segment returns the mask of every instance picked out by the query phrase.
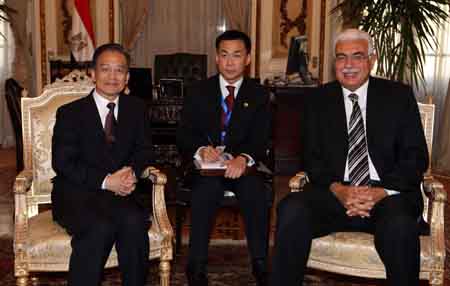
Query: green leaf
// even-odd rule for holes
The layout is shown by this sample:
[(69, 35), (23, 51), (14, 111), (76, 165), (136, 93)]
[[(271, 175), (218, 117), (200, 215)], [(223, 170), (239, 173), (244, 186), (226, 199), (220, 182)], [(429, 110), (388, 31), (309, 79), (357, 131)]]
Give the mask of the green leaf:
[[(344, 0), (332, 9), (332, 13), (339, 13), (344, 22), (350, 20), (343, 17), (355, 17), (358, 21), (357, 26), (369, 33), (374, 38), (374, 46), (378, 55), (377, 74), (395, 80), (406, 81), (417, 86), (425, 87), (424, 74), (424, 65), (427, 48), (438, 48), (438, 41), (434, 28), (443, 24), (449, 18), (450, 0)], [(362, 15), (357, 18), (353, 15)]]

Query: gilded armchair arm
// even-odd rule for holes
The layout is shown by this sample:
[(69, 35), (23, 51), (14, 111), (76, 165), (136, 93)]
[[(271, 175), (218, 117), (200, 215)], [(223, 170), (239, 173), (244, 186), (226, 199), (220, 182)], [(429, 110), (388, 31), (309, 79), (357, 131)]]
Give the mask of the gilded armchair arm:
[(23, 170), (16, 176), (14, 184), (14, 194), (24, 194), (30, 189), (32, 181), (32, 171), (30, 170)]
[(430, 203), (431, 211), (429, 212), (429, 216), (428, 221), (430, 225), (430, 231), (431, 239), (433, 242), (432, 252), (434, 252), (433, 256), (438, 257), (440, 261), (436, 261), (437, 265), (444, 265), (445, 253), (444, 221), (444, 210), (447, 199), (447, 194), (443, 186), (439, 181), (433, 179), (429, 179), (424, 181), (423, 186), (424, 186), (424, 190), (430, 198)]
[(168, 216), (166, 208), (164, 189), (167, 179), (166, 175), (155, 168), (150, 166), (145, 169), (140, 177), (143, 178), (150, 179), (153, 184), (153, 226), (163, 233), (165, 237), (170, 237), (170, 241), (173, 237), (173, 232)]
[(307, 176), (305, 172), (301, 171), (291, 178), (289, 182), (289, 186), (291, 190), (291, 192), (294, 192), (303, 191), (303, 188), (307, 181)]
[[(13, 187), (15, 206), (15, 223), (16, 229), (26, 229), (26, 225), (28, 216), (28, 212), (26, 196), (27, 192), (30, 190), (32, 183), (32, 170), (23, 170), (16, 176), (15, 181)], [(16, 241), (18, 238), (16, 233), (16, 235)]]
[(424, 190), (429, 197), (434, 201), (432, 202), (441, 202), (443, 205), (447, 200), (447, 194), (443, 187), (442, 183), (433, 178), (429, 178), (431, 179), (426, 179), (423, 183)]
[(28, 211), (26, 194), (30, 190), (32, 182), (32, 170), (24, 170), (16, 176), (13, 188), (14, 195), (15, 209), (15, 216), (14, 218), (15, 222), (14, 227), (14, 251), (16, 259), (15, 260), (15, 271), (16, 275), (20, 275), (26, 272), (26, 252), (28, 232)]

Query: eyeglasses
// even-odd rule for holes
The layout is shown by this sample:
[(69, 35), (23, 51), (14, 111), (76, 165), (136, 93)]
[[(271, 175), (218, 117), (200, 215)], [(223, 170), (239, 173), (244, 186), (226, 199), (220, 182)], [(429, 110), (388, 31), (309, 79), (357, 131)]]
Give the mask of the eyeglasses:
[(335, 57), (335, 61), (339, 63), (342, 63), (347, 62), (348, 58), (349, 59), (353, 62), (355, 62), (359, 63), (369, 58), (369, 55), (367, 55), (360, 53), (355, 53), (350, 55), (342, 54), (337, 54)]

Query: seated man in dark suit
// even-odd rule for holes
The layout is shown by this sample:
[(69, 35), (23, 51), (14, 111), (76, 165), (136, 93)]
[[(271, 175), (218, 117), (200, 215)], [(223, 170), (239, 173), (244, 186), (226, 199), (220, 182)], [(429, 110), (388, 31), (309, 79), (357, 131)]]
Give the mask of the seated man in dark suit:
[(400, 83), (368, 76), (376, 60), (371, 37), (366, 32), (350, 29), (339, 34), (335, 41), (335, 71), (337, 80), (322, 86), (309, 98), (305, 107), (304, 128), (304, 162), (309, 181), (302, 192), (290, 194), (279, 203), (277, 215), (276, 246), (273, 259), (272, 286), (301, 285), (313, 238), (340, 231), (360, 231), (374, 234), (375, 249), (386, 267), (388, 285), (407, 286), (418, 285), (419, 280), (420, 250), (419, 237), (421, 217), (423, 206), (420, 185), (428, 165), (428, 153), (417, 104), (411, 87)]
[(196, 156), (207, 162), (215, 162), (223, 152), (214, 146), (225, 145), (225, 151), (233, 155), (234, 159), (225, 162), (226, 166), (225, 175), (221, 177), (202, 176), (198, 175), (194, 177), (192, 190), (190, 244), (187, 271), (189, 286), (208, 285), (206, 268), (208, 253), (209, 234), (214, 223), (214, 217), (226, 190), (232, 190), (238, 199), (240, 208), (244, 218), (246, 234), (255, 277), (259, 286), (268, 284), (266, 279), (267, 239), (266, 235), (268, 220), (267, 200), (263, 178), (258, 173), (244, 174), (245, 169), (264, 159), (269, 142), (270, 128), (269, 97), (264, 88), (244, 76), (245, 69), (250, 62), (251, 41), (247, 35), (239, 31), (231, 30), (223, 33), (216, 40), (216, 61), (219, 74), (196, 84), (188, 91), (177, 136), (177, 143), (183, 155), (191, 160)]
[(149, 248), (148, 231), (148, 211), (141, 205), (136, 192), (137, 177), (151, 161), (151, 149), (149, 129), (145, 106), (139, 99), (121, 94), (128, 80), (129, 57), (121, 45), (115, 44), (106, 44), (96, 49), (93, 58), (94, 68), (92, 74), (96, 86), (89, 95), (59, 108), (57, 112), (52, 145), (52, 165), (57, 175), (53, 180), (54, 188), (52, 193), (53, 211), (53, 218), (72, 235), (72, 251), (69, 270), (68, 285), (76, 286), (83, 285), (100, 286), (104, 266), (114, 244), (118, 253), (119, 267), (122, 273), (122, 285), (145, 285)]

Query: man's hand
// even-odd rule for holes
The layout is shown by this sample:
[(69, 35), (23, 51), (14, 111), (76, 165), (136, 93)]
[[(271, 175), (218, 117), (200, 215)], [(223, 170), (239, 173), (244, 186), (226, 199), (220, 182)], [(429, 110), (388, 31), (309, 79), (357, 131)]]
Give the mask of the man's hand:
[(374, 205), (387, 196), (387, 194), (383, 188), (375, 187), (356, 187), (359, 189), (356, 195), (358, 199), (353, 202), (350, 202), (351, 208), (348, 208), (347, 215), (352, 216), (358, 216), (367, 217), (366, 213), (372, 209)]
[(240, 155), (235, 158), (227, 161), (225, 161), (226, 168), (224, 176), (225, 178), (236, 179), (242, 176), (245, 170), (247, 165), (247, 161), (246, 160), (243, 156)]
[(349, 189), (351, 194), (346, 202), (347, 204), (346, 209), (347, 207), (347, 212), (346, 212), (348, 216), (352, 216), (369, 217), (370, 215), (370, 211), (375, 203), (372, 198), (369, 192), (369, 188), (366, 186), (361, 186), (357, 187), (352, 185)]
[(207, 146), (199, 150), (199, 154), (203, 162), (209, 162), (207, 163), (218, 161), (222, 153), (222, 151), (218, 149), (211, 146)]
[(354, 216), (369, 217), (371, 210), (376, 203), (382, 199), (387, 195), (383, 188), (376, 188), (365, 186), (345, 186), (339, 183), (334, 183), (330, 186), (330, 190), (335, 194), (338, 199), (347, 210), (347, 216)]
[(126, 196), (130, 194), (134, 191), (137, 180), (133, 171), (131, 167), (125, 167), (115, 172), (106, 178), (106, 182), (105, 183), (106, 189), (111, 191), (118, 195), (122, 196)]
[(341, 183), (336, 183), (336, 182), (330, 185), (330, 191), (334, 193), (334, 194), (344, 207), (347, 209), (350, 207), (349, 202), (354, 195), (352, 191), (351, 186), (342, 185)]

